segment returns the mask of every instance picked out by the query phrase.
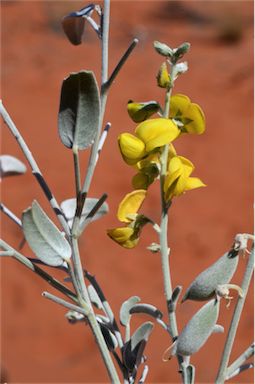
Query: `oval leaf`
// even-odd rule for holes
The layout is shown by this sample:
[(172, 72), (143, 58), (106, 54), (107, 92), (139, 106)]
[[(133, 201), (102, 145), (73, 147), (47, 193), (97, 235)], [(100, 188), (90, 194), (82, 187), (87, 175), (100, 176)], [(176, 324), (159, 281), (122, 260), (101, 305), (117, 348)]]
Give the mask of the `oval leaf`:
[[(68, 222), (69, 226), (72, 226), (74, 216), (75, 216), (77, 202), (75, 198), (69, 198), (71, 199), (64, 200), (61, 204), (61, 208), (63, 211)], [(86, 218), (87, 216), (95, 206), (98, 203), (99, 199), (95, 198), (86, 198), (85, 204), (83, 208), (81, 217)], [(109, 208), (107, 203), (105, 201), (91, 219), (91, 221), (93, 221), (97, 220), (109, 212)]]
[(133, 306), (134, 305), (140, 301), (140, 298), (137, 296), (133, 296), (124, 302), (123, 303), (120, 309), (120, 321), (123, 326), (127, 326), (128, 323), (130, 319), (130, 310)]
[(1, 155), (0, 158), (0, 177), (4, 177), (23, 174), (26, 172), (26, 167), (20, 160), (13, 156), (9, 155)]
[(207, 300), (214, 296), (217, 285), (227, 284), (231, 279), (234, 274), (237, 267), (239, 258), (238, 251), (231, 250), (231, 251), (226, 253), (213, 264), (208, 268), (198, 275), (188, 288), (182, 300), (183, 303), (186, 299), (194, 300)]
[(193, 354), (199, 350), (205, 343), (211, 334), (214, 332), (219, 313), (219, 300), (213, 299), (204, 305), (191, 319), (184, 328), (179, 336), (172, 352), (172, 354), (179, 354), (185, 356), (189, 356)]
[(60, 266), (71, 257), (71, 247), (59, 230), (42, 209), (37, 201), (33, 201), (32, 206), (22, 213), (22, 225), (25, 237), (30, 247), (39, 259), (46, 264), (53, 266)]
[(85, 149), (92, 145), (98, 129), (100, 109), (99, 94), (98, 86), (93, 72), (89, 71), (82, 71), (77, 73), (73, 73), (63, 81), (61, 92), (60, 109), (59, 107), (58, 124), (59, 134), (62, 142), (66, 147), (71, 148), (76, 145), (80, 150)]

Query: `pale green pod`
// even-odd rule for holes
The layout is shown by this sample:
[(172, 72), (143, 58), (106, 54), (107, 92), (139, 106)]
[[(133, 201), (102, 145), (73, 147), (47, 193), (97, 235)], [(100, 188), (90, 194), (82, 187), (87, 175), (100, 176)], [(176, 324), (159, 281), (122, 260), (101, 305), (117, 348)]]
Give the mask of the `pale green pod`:
[(238, 251), (232, 250), (226, 253), (213, 264), (208, 268), (198, 275), (188, 288), (182, 300), (183, 303), (187, 299), (200, 301), (207, 300), (213, 297), (216, 289), (218, 285), (226, 284), (229, 283), (235, 272), (237, 267), (239, 258)]
[(215, 328), (219, 313), (219, 299), (213, 299), (204, 305), (191, 319), (184, 328), (180, 334), (176, 342), (172, 351), (172, 355), (179, 354), (185, 356), (189, 356), (197, 352), (206, 342), (209, 337), (216, 329)]

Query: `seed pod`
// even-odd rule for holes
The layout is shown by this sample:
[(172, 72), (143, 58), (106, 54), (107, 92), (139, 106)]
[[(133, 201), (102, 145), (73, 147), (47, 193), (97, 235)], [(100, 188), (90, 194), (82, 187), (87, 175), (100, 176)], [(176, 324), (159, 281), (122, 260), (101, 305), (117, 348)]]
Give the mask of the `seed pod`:
[(239, 258), (238, 255), (238, 251), (232, 250), (226, 253), (213, 264), (208, 268), (198, 275), (188, 288), (182, 300), (183, 303), (187, 299), (200, 301), (207, 300), (213, 297), (216, 289), (218, 285), (227, 284), (231, 279), (234, 274), (237, 267)]
[(209, 337), (215, 330), (215, 328), (219, 313), (219, 299), (213, 299), (204, 305), (191, 319), (184, 328), (180, 334), (172, 350), (172, 355), (179, 354), (185, 356), (189, 356), (197, 352), (205, 343)]

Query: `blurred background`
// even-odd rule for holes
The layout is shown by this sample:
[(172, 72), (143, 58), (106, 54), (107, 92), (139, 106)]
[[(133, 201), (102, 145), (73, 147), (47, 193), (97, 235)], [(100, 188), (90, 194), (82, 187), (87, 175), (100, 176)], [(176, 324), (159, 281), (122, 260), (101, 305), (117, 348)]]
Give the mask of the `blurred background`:
[[(165, 93), (156, 86), (156, 74), (163, 60), (153, 49), (153, 41), (158, 40), (174, 47), (188, 40), (193, 46), (185, 58), (190, 70), (176, 81), (175, 93), (184, 93), (201, 106), (206, 116), (206, 133), (201, 136), (184, 136), (175, 143), (178, 153), (190, 159), (196, 166), (194, 176), (198, 176), (207, 184), (206, 188), (190, 192), (175, 200), (170, 212), (169, 232), (173, 285), (182, 284), (184, 291), (196, 276), (229, 249), (236, 233), (251, 233), (253, 229), (253, 151), (253, 1), (113, 1), (111, 6), (110, 53), (110, 72), (135, 36), (141, 40), (113, 85), (109, 96), (105, 121), (111, 121), (112, 127), (100, 159), (90, 193), (90, 197), (100, 197), (103, 192), (108, 193), (109, 214), (89, 227), (80, 242), (83, 265), (100, 281), (117, 317), (122, 302), (132, 295), (137, 295), (145, 302), (153, 304), (166, 313), (159, 255), (150, 253), (145, 247), (157, 239), (150, 228), (144, 229), (139, 245), (133, 251), (123, 249), (107, 237), (106, 230), (118, 225), (116, 214), (118, 204), (125, 194), (131, 191), (131, 181), (134, 171), (124, 163), (118, 151), (117, 136), (122, 132), (133, 132), (135, 125), (127, 116), (126, 105), (129, 99), (140, 101), (157, 100), (163, 103)], [(69, 73), (84, 69), (93, 70), (100, 80), (100, 44), (94, 32), (87, 26), (84, 44), (76, 47), (71, 45), (64, 36), (60, 22), (63, 16), (86, 5), (80, 1), (2, 1), (2, 97), (5, 105), (27, 142), (58, 201), (62, 201), (75, 195), (72, 155), (60, 142), (57, 131), (57, 119), (61, 82)], [(1, 315), (2, 345), (1, 358), (3, 382), (14, 383), (107, 383), (106, 372), (90, 331), (84, 324), (70, 325), (64, 317), (66, 310), (40, 297), (43, 290), (55, 293), (46, 283), (13, 260), (5, 258), (1, 263), (2, 311)], [(2, 190), (2, 200), (18, 217), (36, 198), (51, 218), (55, 220), (45, 198), (29, 170), (24, 176), (4, 179)], [(176, 360), (164, 364), (161, 358), (164, 351), (171, 343), (161, 328), (156, 325), (146, 350), (150, 370), (147, 381), (153, 383), (175, 383), (180, 381)], [(214, 383), (226, 334), (213, 334), (208, 342), (191, 360), (196, 366), (196, 383)], [(253, 299), (251, 290), (248, 296), (231, 358), (231, 362), (249, 346), (253, 336)], [(17, 248), (23, 237), (18, 227), (6, 217), (1, 216), (3, 238)], [(26, 163), (23, 154), (6, 127), (2, 123), (2, 153), (14, 155)], [(177, 308), (178, 325), (180, 330), (200, 307), (201, 303), (186, 302)], [(150, 188), (144, 211), (156, 221), (159, 217), (158, 184)], [(228, 310), (222, 304), (219, 322), (227, 331), (236, 299)], [(232, 281), (240, 285), (248, 257), (240, 259), (238, 270)], [(253, 375), (250, 370), (233, 379), (233, 383), (251, 383)], [(148, 319), (144, 316), (133, 316), (132, 328)], [(86, 170), (88, 151), (81, 154), (83, 176)], [(22, 250), (25, 255), (32, 256), (27, 243)], [(64, 275), (56, 272), (57, 278), (62, 279)]]

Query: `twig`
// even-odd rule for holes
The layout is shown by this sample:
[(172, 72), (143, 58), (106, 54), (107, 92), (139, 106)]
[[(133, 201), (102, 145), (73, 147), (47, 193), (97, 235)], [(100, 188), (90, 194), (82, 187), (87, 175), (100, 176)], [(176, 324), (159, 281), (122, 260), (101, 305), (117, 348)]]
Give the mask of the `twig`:
[(110, 87), (117, 76), (119, 72), (123, 66), (134, 49), (135, 48), (139, 41), (137, 38), (134, 38), (132, 42), (126, 51), (123, 55), (113, 71), (107, 82), (106, 81), (104, 88), (105, 86), (105, 89), (111, 88)]
[(20, 227), (22, 227), (22, 223), (20, 219), (9, 209), (2, 203), (0, 203), (0, 210), (6, 215)]
[(227, 368), (227, 371), (226, 380), (228, 380), (234, 376), (238, 374), (239, 373), (235, 373), (240, 367), (244, 362), (254, 355), (254, 343), (253, 343)]
[(216, 384), (222, 384), (226, 380), (228, 361), (229, 363), (230, 356), (235, 338), (236, 333), (242, 312), (248, 290), (252, 276), (254, 265), (254, 245), (251, 251), (242, 283), (241, 287), (243, 291), (243, 297), (239, 297), (235, 308), (230, 326), (225, 344), (224, 350), (222, 356), (219, 369), (216, 380)]
[(249, 363), (242, 365), (234, 371), (231, 375), (232, 376), (228, 376), (227, 375), (226, 380), (228, 380), (238, 375), (244, 371), (248, 369), (250, 369), (254, 367), (254, 364), (252, 363)]
[(46, 281), (52, 286), (59, 291), (67, 296), (75, 302), (77, 302), (77, 299), (74, 293), (66, 287), (56, 279), (47, 273), (32, 262), (26, 257), (17, 251), (8, 244), (1, 239), (0, 240), (0, 248), (1, 248), (9, 252), (12, 252), (15, 259), (34, 272), (44, 280)]
[(7, 126), (17, 141), (27, 160), (32, 170), (32, 172), (43, 191), (50, 204), (58, 218), (63, 228), (67, 235), (70, 235), (70, 230), (66, 220), (54, 196), (50, 190), (29, 148), (23, 138), (4, 106), (1, 100), (0, 103), (0, 113)]
[(97, 153), (96, 162), (98, 161), (100, 154), (106, 139), (110, 128), (111, 128), (111, 124), (112, 123), (108, 122), (105, 127), (101, 135), (98, 145), (98, 149)]
[(80, 170), (79, 155), (78, 147), (75, 144), (72, 149), (73, 151), (74, 170), (75, 176), (76, 195), (77, 196), (79, 196), (80, 195), (81, 187)]
[(84, 304), (85, 308), (80, 308), (80, 307), (70, 303), (60, 298), (45, 291), (42, 294), (42, 296), (48, 299), (69, 309), (80, 313), (84, 315), (85, 316), (87, 316), (90, 310), (88, 306), (87, 308)]

